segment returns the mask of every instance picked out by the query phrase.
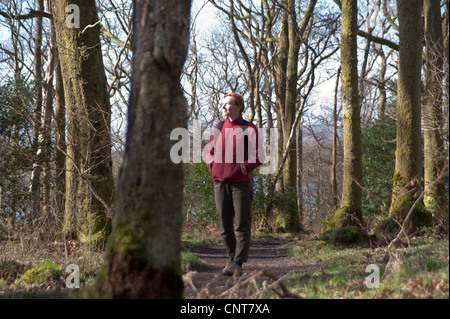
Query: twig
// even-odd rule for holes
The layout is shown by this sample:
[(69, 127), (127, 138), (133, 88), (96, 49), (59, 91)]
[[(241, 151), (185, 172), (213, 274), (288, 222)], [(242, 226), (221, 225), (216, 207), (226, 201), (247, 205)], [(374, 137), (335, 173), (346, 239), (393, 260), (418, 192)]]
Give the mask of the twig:
[[(217, 298), (236, 298), (241, 297), (240, 294), (241, 289), (246, 286), (253, 285), (257, 291), (257, 292), (250, 297), (262, 298), (265, 292), (272, 291), (281, 298), (285, 298), (302, 299), (302, 297), (290, 291), (283, 282), (283, 281), (292, 271), (279, 278), (272, 273), (266, 270), (261, 270), (247, 278), (241, 277), (239, 279), (232, 287), (226, 290), (217, 296)], [(275, 281), (269, 285), (264, 281), (262, 285), (262, 289), (259, 289), (256, 280), (263, 278), (263, 277), (267, 277)], [(281, 290), (281, 291), (277, 289), (277, 285)], [(237, 278), (233, 276), (234, 280)]]

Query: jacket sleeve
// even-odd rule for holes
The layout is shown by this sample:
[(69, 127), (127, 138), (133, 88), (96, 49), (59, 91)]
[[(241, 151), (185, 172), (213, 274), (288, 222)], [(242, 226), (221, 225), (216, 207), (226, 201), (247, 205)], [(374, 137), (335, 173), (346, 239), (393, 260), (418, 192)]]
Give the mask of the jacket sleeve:
[(253, 171), (255, 169), (264, 163), (265, 157), (265, 153), (262, 141), (260, 139), (257, 128), (253, 125), (247, 127), (248, 133), (248, 159), (244, 162), (249, 172)]

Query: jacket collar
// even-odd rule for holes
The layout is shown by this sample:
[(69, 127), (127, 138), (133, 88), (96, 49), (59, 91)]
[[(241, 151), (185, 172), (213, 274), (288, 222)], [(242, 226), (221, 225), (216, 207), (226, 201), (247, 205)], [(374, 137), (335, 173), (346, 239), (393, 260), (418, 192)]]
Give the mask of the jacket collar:
[(226, 119), (228, 122), (230, 126), (241, 125), (243, 124), (243, 119), (241, 115), (240, 117), (236, 119), (233, 122), (230, 118), (226, 117), (228, 118)]

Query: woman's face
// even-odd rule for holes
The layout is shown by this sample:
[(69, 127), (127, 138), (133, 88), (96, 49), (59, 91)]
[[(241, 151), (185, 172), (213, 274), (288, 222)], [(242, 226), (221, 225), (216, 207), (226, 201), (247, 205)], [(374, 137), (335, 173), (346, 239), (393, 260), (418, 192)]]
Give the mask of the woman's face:
[(224, 98), (222, 105), (222, 109), (223, 115), (224, 117), (228, 117), (232, 120), (234, 120), (240, 117), (240, 110), (239, 106), (235, 103), (233, 98), (234, 97), (228, 96)]

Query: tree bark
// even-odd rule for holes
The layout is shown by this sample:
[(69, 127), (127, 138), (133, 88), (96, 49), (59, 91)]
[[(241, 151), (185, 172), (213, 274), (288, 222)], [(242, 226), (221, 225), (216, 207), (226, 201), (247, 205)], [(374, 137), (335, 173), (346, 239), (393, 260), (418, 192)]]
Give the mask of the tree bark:
[(431, 184), (441, 172), (444, 166), (445, 157), (444, 152), (444, 147), (442, 135), (442, 128), (443, 120), (442, 116), (444, 76), (443, 73), (443, 42), (442, 23), (439, 0), (424, 0), (424, 13), (426, 49), (425, 54), (425, 94), (423, 112), (422, 116), (424, 145), (424, 203), (426, 207), (430, 212), (435, 213), (442, 209), (448, 208), (445, 192), (445, 180)]
[(332, 195), (332, 199), (333, 209), (338, 209), (338, 200), (337, 177), (337, 150), (338, 134), (337, 130), (338, 112), (337, 110), (338, 92), (339, 83), (340, 79), (341, 69), (339, 66), (336, 76), (336, 80), (333, 109), (333, 132), (332, 155), (332, 162), (331, 169), (330, 180)]
[[(48, 64), (43, 83), (44, 91), (44, 95), (42, 112), (41, 127), (39, 135), (39, 139), (40, 143), (39, 148), (38, 155), (42, 160), (40, 161), (42, 166), (42, 199), (42, 211), (45, 217), (47, 218), (51, 216), (51, 207), (50, 209), (52, 199), (51, 196), (51, 166), (50, 164), (52, 160), (51, 145), (51, 124), (53, 116), (53, 106), (54, 90), (53, 81), (54, 77), (55, 57), (56, 52), (55, 48), (56, 44), (54, 24), (52, 20), (50, 20), (50, 37), (48, 47)], [(50, 1), (46, 0), (46, 6), (51, 12), (50, 5)]]
[(382, 47), (380, 46), (378, 52), (379, 50), (379, 55), (381, 59), (380, 72), (379, 71), (378, 82), (378, 86), (380, 93), (380, 97), (378, 105), (377, 116), (378, 114), (378, 120), (381, 120), (385, 118), (386, 112), (387, 93), (386, 90), (386, 82), (385, 78), (387, 66), (387, 60)]
[(398, 76), (397, 115), (396, 158), (392, 199), (389, 214), (389, 218), (395, 218), (401, 222), (405, 217), (416, 197), (420, 194), (422, 162), (421, 151), (421, 78), (422, 56), (422, 25), (421, 18), (422, 0), (398, 0), (399, 33), (399, 67)]
[[(297, 23), (297, 17), (296, 2), (292, 0), (283, 0), (284, 9), (281, 34), (279, 40), (279, 57), (278, 65), (277, 82), (279, 106), (279, 112), (282, 123), (282, 139), (280, 144), (284, 147), (287, 145), (290, 138), (290, 134), (293, 127), (300, 103), (297, 89), (298, 85), (298, 69), (300, 45), (306, 29), (311, 19), (317, 0), (313, 0), (309, 1), (305, 14), (300, 24)], [(296, 147), (297, 143), (291, 143), (283, 170), (282, 184), (282, 190), (289, 193), (293, 193), (297, 194), (297, 155)], [(278, 212), (276, 228), (281, 226), (285, 231), (298, 232), (302, 230), (302, 226), (300, 219), (298, 205), (298, 201), (292, 201), (290, 207), (283, 213)]]
[[(283, 145), (287, 145), (291, 129), (295, 119), (296, 110), (298, 104), (297, 87), (298, 75), (297, 77), (298, 63), (298, 59), (300, 44), (298, 32), (297, 19), (294, 0), (288, 0), (286, 4), (287, 6), (285, 13), (288, 17), (288, 45), (287, 68), (285, 89), (286, 87), (284, 110), (283, 141)], [(296, 147), (296, 143), (291, 143), (292, 147), (288, 150), (289, 154), (286, 160), (283, 171), (283, 175), (284, 191), (291, 191), (296, 189), (297, 179)], [(288, 231), (298, 232), (300, 229), (300, 225), (298, 213), (297, 202), (293, 200), (292, 207), (287, 207), (286, 216), (284, 222), (284, 228)]]
[(64, 88), (67, 118), (66, 195), (64, 229), (67, 238), (77, 238), (84, 242), (92, 244), (102, 244), (109, 235), (111, 228), (110, 208), (104, 206), (113, 202), (114, 190), (114, 184), (112, 175), (110, 126), (111, 110), (101, 49), (99, 24), (94, 25), (98, 20), (95, 0), (83, 0), (76, 3), (79, 9), (79, 29), (66, 24), (66, 9), (69, 4), (68, 0), (53, 1), (53, 11), (61, 70)]
[[(40, 146), (39, 135), (40, 135), (43, 98), (43, 88), (42, 65), (42, 47), (43, 25), (43, 18), (39, 15), (36, 19), (36, 29), (34, 53), (34, 73), (36, 85), (36, 97), (33, 109), (33, 145), (37, 151)], [(31, 187), (32, 209), (32, 220), (34, 221), (39, 215), (41, 211), (41, 179), (42, 167), (41, 158), (43, 157), (37, 154), (33, 166), (30, 189)], [(42, 12), (44, 8), (44, 0), (37, 0), (37, 9)]]
[(58, 49), (56, 46), (55, 63), (55, 118), (54, 120), (56, 132), (55, 170), (55, 199), (56, 207), (55, 209), (58, 216), (63, 216), (65, 205), (65, 195), (66, 185), (65, 181), (66, 171), (66, 166), (65, 155), (67, 150), (66, 147), (66, 116), (63, 80), (62, 81), (61, 67), (59, 59)]
[(303, 204), (302, 206), (303, 198), (303, 126), (301, 122), (297, 126), (297, 147), (296, 151), (297, 169), (297, 207), (298, 211), (297, 213), (299, 220), (299, 225), (303, 225)]
[[(330, 220), (328, 226), (328, 230), (348, 231), (356, 236), (358, 232), (362, 229), (363, 222), (362, 217), (362, 190), (360, 186), (362, 178), (362, 152), (360, 118), (360, 107), (358, 87), (357, 52), (357, 21), (358, 5), (357, 0), (344, 0), (342, 3), (342, 26), (341, 35), (342, 39), (341, 50), (341, 67), (343, 122), (343, 133), (344, 151), (342, 197), (339, 209)], [(358, 240), (353, 236), (348, 237), (345, 234), (345, 240)]]
[(180, 85), (180, 75), (186, 58), (189, 36), (190, 0), (134, 0), (133, 22), (134, 26), (133, 43), (134, 60), (131, 97), (129, 106), (128, 127), (125, 156), (118, 187), (116, 213), (113, 230), (109, 244), (107, 263), (93, 291), (93, 295), (117, 298), (180, 298), (183, 294), (180, 264), (183, 186), (183, 164), (174, 164), (170, 159), (170, 133), (174, 128), (187, 126), (187, 104)]

